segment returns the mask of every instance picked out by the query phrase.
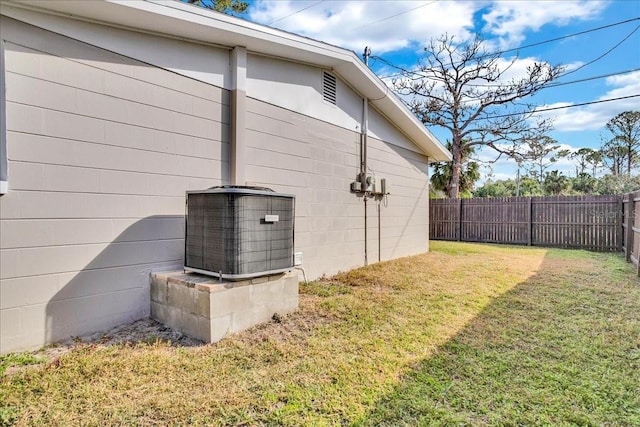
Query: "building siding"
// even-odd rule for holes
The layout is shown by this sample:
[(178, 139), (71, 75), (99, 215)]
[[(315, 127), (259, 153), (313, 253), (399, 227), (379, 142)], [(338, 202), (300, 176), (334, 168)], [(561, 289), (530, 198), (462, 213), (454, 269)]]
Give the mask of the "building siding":
[(6, 42), (7, 134), (10, 192), (0, 198), (0, 352), (39, 346), (53, 341), (106, 328), (149, 315), (149, 272), (177, 268), (183, 264), (184, 191), (223, 184), (228, 176), (228, 91), (3, 17), (2, 37)]
[[(364, 264), (364, 204), (362, 199), (349, 191), (350, 182), (354, 181), (359, 171), (359, 134), (317, 119), (251, 98), (248, 103), (247, 179), (251, 184), (269, 186), (281, 192), (296, 194), (296, 250), (304, 253), (304, 266), (310, 278), (347, 270)], [(381, 207), (381, 261), (428, 251), (428, 158), (399, 146), (407, 141), (398, 141), (394, 144), (374, 138), (368, 138), (368, 166), (378, 179), (386, 178), (391, 193)], [(368, 262), (378, 261), (378, 228), (377, 201), (369, 200), (367, 209), (368, 229)]]

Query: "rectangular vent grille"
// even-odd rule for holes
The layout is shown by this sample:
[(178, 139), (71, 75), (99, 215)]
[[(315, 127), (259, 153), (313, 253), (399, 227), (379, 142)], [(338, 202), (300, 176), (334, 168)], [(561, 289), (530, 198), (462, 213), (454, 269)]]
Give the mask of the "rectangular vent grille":
[(325, 71), (323, 73), (322, 92), (323, 96), (323, 100), (332, 104), (336, 105), (336, 77), (333, 75)]

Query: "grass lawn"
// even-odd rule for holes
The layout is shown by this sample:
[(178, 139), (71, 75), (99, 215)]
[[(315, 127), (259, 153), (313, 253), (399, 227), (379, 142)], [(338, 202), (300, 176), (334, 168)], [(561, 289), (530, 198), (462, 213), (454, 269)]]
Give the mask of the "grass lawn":
[[(299, 312), (233, 336), (217, 344), (180, 348), (151, 339), (134, 346), (79, 345), (59, 359), (0, 377), (0, 423), (22, 425), (293, 425), (413, 426), (418, 425), (601, 425), (624, 426), (640, 425), (640, 280), (619, 255), (547, 249), (440, 242), (432, 242), (431, 253), (373, 265), (302, 286)], [(37, 353), (1, 357), (1, 365), (37, 362)]]

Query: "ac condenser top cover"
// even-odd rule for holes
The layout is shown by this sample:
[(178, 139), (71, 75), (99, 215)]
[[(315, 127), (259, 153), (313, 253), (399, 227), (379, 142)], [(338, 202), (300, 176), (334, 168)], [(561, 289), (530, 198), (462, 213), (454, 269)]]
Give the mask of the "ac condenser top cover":
[(267, 188), (253, 187), (221, 186), (201, 191), (186, 191), (185, 263), (184, 269), (231, 280), (238, 280), (287, 271), (293, 267), (294, 240), (295, 195), (276, 193)]

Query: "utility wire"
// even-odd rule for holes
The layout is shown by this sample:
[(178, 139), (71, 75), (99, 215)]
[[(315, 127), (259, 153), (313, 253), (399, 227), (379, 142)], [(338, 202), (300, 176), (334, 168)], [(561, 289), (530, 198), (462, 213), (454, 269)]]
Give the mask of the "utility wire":
[(527, 112), (514, 113), (510, 113), (488, 117), (488, 119), (499, 118), (519, 115), (531, 113), (532, 114), (563, 109), (573, 108), (583, 106), (596, 104), (621, 100), (633, 98), (640, 97), (640, 94), (634, 94), (636, 95), (631, 95), (619, 97), (581, 103), (564, 106), (552, 107), (545, 108), (541, 109), (535, 109), (531, 111)]
[[(554, 87), (567, 85), (589, 81), (605, 78), (618, 75), (626, 74), (638, 71), (640, 71), (640, 68), (633, 69), (611, 73), (595, 76), (574, 80), (563, 82), (551, 83), (541, 88), (541, 90)], [(465, 86), (474, 87), (486, 87), (484, 88), (500, 87), (504, 85), (492, 84), (468, 84)]]
[(423, 4), (393, 15), (385, 17), (375, 21), (362, 25), (351, 30), (352, 32), (361, 29), (365, 27), (385, 21), (396, 17), (407, 13), (413, 11), (417, 9), (422, 8), (434, 3), (438, 2), (440, 0), (433, 0), (433, 1)]
[(545, 44), (585, 34), (592, 32), (601, 30), (624, 24), (635, 21), (639, 21), (640, 17), (635, 17), (630, 19), (590, 29), (554, 38), (530, 44), (521, 46), (517, 48), (508, 49), (496, 52), (488, 55), (500, 55), (502, 54), (520, 50)]
[(324, 2), (326, 0), (320, 0), (308, 6), (289, 14), (279, 18), (265, 25), (270, 26), (280, 21), (295, 15), (313, 7), (319, 4)]
[(562, 77), (576, 72), (598, 61), (606, 56), (620, 46), (624, 42), (628, 39), (639, 29), (640, 29), (640, 25), (637, 25), (629, 34), (608, 50), (605, 53), (573, 70), (563, 73), (558, 77)]
[[(544, 44), (593, 32), (636, 21), (640, 21), (640, 17), (635, 17), (633, 18), (586, 30), (546, 40), (510, 49), (488, 53), (477, 58), (479, 60), (483, 59), (487, 57), (500, 55), (506, 53), (537, 46)], [(380, 76), (381, 79), (400, 76), (408, 73), (424, 77), (423, 75), (418, 72), (408, 70), (395, 65), (381, 57), (375, 57), (390, 66), (401, 71), (400, 73), (396, 73), (385, 76)], [(630, 37), (640, 26), (639, 25), (628, 35), (615, 46), (605, 53), (604, 55), (608, 54), (620, 44)], [(596, 60), (589, 62), (592, 63), (600, 58), (596, 58)], [(580, 68), (582, 68), (589, 64), (585, 64)], [(578, 69), (570, 71), (573, 72), (578, 71), (576, 70)]]
[[(522, 115), (527, 114), (534, 114), (551, 111), (571, 108), (602, 103), (633, 98), (640, 97), (640, 94), (636, 94), (627, 96), (612, 98), (575, 104), (563, 106), (543, 108), (543, 109), (522, 112), (514, 113), (507, 113), (499, 115), (495, 115), (487, 117), (482, 120), (487, 120), (499, 118)], [(449, 121), (446, 125), (452, 125)], [(411, 107), (405, 103), (409, 109)]]

